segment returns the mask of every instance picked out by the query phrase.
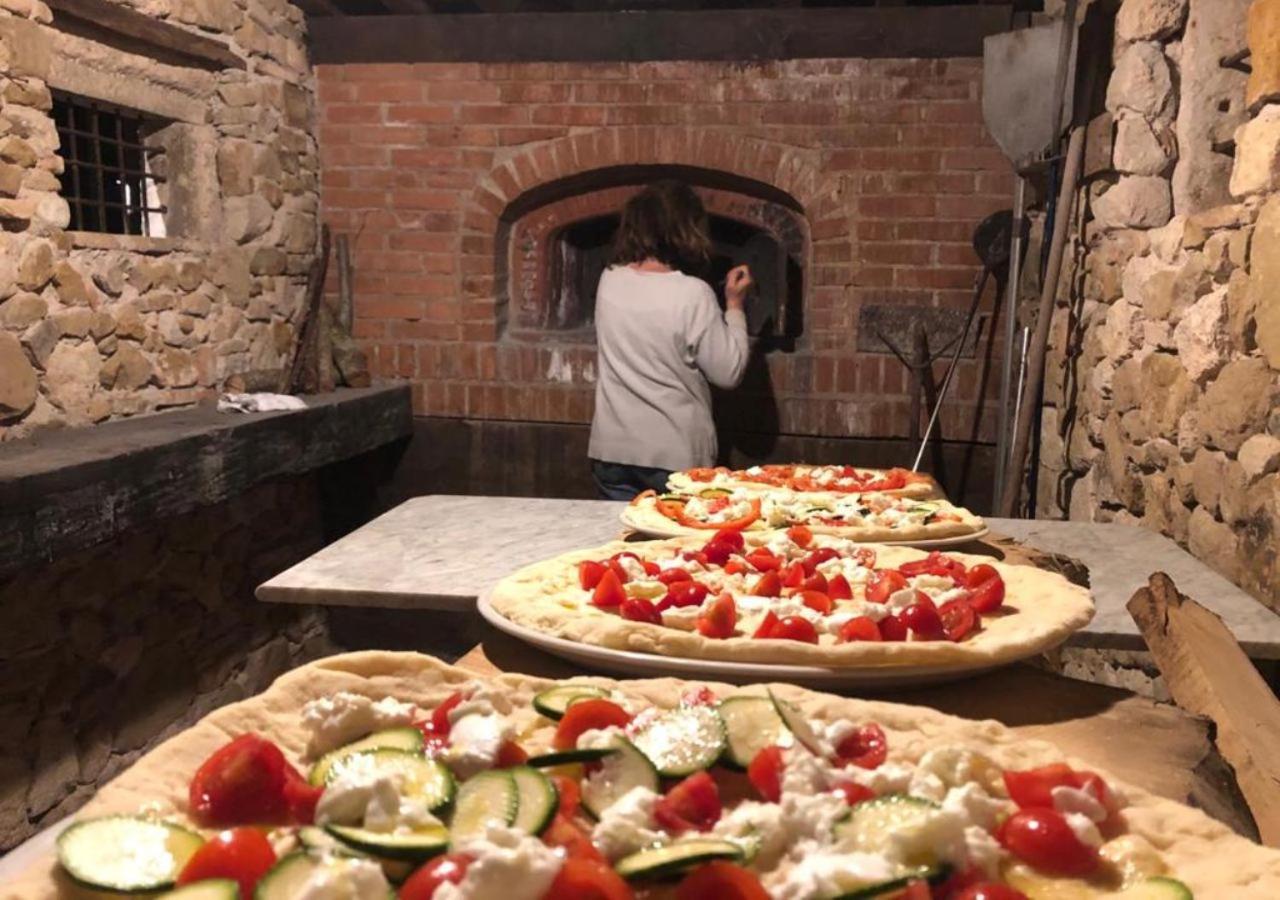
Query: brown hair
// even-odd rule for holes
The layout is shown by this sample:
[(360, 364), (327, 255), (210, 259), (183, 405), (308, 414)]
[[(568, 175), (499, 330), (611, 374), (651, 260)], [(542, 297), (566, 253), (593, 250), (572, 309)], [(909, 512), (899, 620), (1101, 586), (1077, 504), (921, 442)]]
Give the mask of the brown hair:
[(707, 213), (700, 199), (690, 186), (678, 180), (659, 180), (648, 185), (626, 202), (614, 243), (613, 264), (639, 263), (647, 259), (655, 259), (670, 267), (694, 274), (702, 272), (709, 264), (712, 250)]

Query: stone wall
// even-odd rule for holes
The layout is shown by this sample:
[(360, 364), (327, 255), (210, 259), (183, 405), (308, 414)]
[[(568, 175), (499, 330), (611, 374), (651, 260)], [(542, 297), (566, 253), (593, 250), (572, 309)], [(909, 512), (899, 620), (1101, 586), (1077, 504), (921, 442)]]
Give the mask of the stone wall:
[(0, 853), (82, 805), (92, 792), (160, 741), (218, 707), (262, 691), (278, 674), (332, 651), (322, 609), (262, 604), (253, 598), (255, 586), (324, 545), (319, 489), (315, 477), (259, 485), (233, 500), (164, 522), (0, 581)]
[[(0, 359), (0, 440), (22, 437), (41, 427), (84, 424), (198, 402), (229, 382), (273, 386), (293, 341), (291, 319), (299, 304), (317, 233), (317, 154), (312, 129), (313, 83), (304, 48), (301, 10), (282, 0), (118, 0), (182, 31), (223, 42), (244, 64), (244, 69), (197, 63), (52, 13), (41, 0), (1, 0), (0, 5)], [(155, 114), (168, 124), (159, 132), (167, 237), (152, 238), (69, 232), (69, 207), (59, 195), (58, 174), (64, 169), (51, 110), (51, 88)]]
[[(1114, 61), (1103, 114), (1090, 127), (1090, 142), (1112, 142), (1109, 165), (1098, 166), (1082, 194), (1073, 261), (1056, 308), (1042, 422), (1037, 514), (1087, 520), (1131, 522), (1165, 533), (1264, 602), (1280, 609), (1280, 410), (1277, 401), (1280, 384), (1280, 0), (1124, 0), (1116, 19)], [(1248, 46), (1253, 74), (1219, 64)]]

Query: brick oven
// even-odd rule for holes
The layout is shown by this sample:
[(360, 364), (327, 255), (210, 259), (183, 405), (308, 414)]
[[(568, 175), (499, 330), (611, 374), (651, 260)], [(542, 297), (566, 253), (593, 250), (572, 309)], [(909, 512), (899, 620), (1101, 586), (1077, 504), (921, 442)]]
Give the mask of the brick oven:
[[(432, 459), (433, 475), (415, 488), (582, 495), (586, 490), (585, 445), (593, 398), (592, 294), (621, 204), (638, 185), (653, 177), (681, 176), (700, 189), (715, 224), (718, 270), (748, 259), (762, 277), (750, 319), (761, 336), (743, 387), (717, 402), (725, 458), (749, 460), (786, 455), (899, 464), (909, 451), (908, 373), (877, 334), (885, 321), (950, 321), (967, 306), (979, 263), (970, 243), (975, 225), (1008, 204), (1013, 182), (1006, 163), (987, 136), (980, 113), (980, 38), (909, 59), (906, 26), (864, 57), (770, 60), (499, 62), (377, 62), (375, 49), (355, 61), (331, 43), (316, 19), (323, 215), (336, 231), (352, 235), (356, 329), (380, 375), (411, 380), (422, 443), (452, 446), (459, 467), (445, 473)], [(971, 473), (994, 436), (994, 373), (988, 353), (996, 291), (989, 287), (975, 351), (967, 352), (940, 425), (943, 436)], [(495, 477), (481, 471), (488, 452), (511, 453), (515, 472)], [(535, 472), (539, 454), (557, 461)]]

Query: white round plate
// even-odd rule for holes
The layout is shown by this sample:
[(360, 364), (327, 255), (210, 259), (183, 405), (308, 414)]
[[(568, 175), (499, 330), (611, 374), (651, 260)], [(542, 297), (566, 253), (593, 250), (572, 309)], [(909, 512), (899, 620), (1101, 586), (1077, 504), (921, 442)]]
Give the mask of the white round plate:
[[(969, 534), (927, 539), (905, 540), (885, 540), (865, 541), (860, 543), (872, 543), (890, 546), (901, 546), (921, 548), (942, 548), (958, 546), (983, 538), (991, 532), (985, 525), (980, 531)], [(622, 511), (619, 517), (624, 526), (646, 536), (661, 539), (690, 536), (688, 532), (676, 530), (678, 526), (667, 530), (633, 522), (629, 517), (630, 507)], [(708, 536), (714, 532), (708, 529)]]
[(994, 666), (974, 667), (946, 666), (908, 666), (860, 669), (761, 663), (743, 663), (664, 656), (589, 645), (549, 635), (510, 621), (493, 608), (487, 593), (478, 598), (477, 607), (482, 617), (497, 629), (558, 657), (583, 665), (589, 669), (632, 676), (654, 677), (673, 676), (707, 679), (739, 684), (766, 682), (781, 682), (828, 687), (885, 689), (959, 680), (978, 675), (1009, 664), (1013, 659)]

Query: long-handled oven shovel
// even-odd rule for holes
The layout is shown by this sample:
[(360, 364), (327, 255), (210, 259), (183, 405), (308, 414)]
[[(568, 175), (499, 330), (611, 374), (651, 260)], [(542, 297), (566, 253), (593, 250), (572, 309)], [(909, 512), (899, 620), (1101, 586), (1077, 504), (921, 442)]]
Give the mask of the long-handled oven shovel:
[(988, 280), (995, 273), (998, 283), (1004, 278), (999, 273), (1007, 269), (1011, 256), (1012, 241), (1016, 240), (1021, 251), (1027, 229), (1027, 221), (1020, 218), (1021, 227), (1018, 234), (1014, 236), (1013, 215), (1010, 211), (1000, 211), (989, 216), (976, 227), (972, 241), (974, 249), (983, 265), (982, 270), (976, 280), (971, 302), (962, 331), (955, 343), (954, 350), (923, 435), (919, 449), (912, 466), (912, 471), (918, 471), (959, 361), (964, 350)]

